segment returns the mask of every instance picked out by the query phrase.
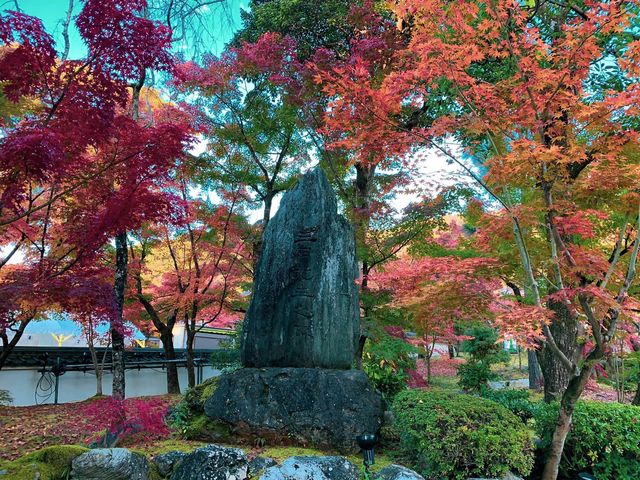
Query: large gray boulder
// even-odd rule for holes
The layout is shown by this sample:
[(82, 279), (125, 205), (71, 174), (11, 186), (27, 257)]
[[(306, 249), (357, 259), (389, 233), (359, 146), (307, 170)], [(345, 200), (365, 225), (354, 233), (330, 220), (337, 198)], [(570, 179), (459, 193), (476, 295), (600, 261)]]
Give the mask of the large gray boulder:
[(263, 475), (259, 477), (259, 480), (359, 480), (359, 471), (357, 467), (346, 459), (342, 457), (334, 456), (319, 457), (313, 456), (296, 456), (286, 459), (281, 465), (268, 468)]
[(355, 283), (358, 273), (353, 229), (347, 220), (338, 214), (335, 195), (323, 171), (317, 168), (303, 176), (295, 187), (284, 195), (276, 215), (270, 221), (264, 233), (262, 252), (257, 266), (252, 300), (245, 317), (242, 342), (242, 361), (246, 367), (316, 367), (336, 369), (349, 369), (353, 361), (360, 329), (359, 318), (358, 288)]
[(257, 436), (268, 440), (294, 442), (331, 447), (343, 452), (356, 450), (355, 436), (377, 432), (382, 425), (383, 411), (381, 395), (373, 388), (364, 372), (359, 370), (336, 370), (301, 368), (271, 368), (261, 369), (245, 368), (220, 377), (218, 387), (212, 396), (205, 401), (205, 413), (216, 421), (233, 426), (232, 430), (238, 435), (253, 438)]
[(241, 449), (224, 447), (212, 444), (197, 449), (182, 459), (171, 475), (171, 480), (246, 480), (248, 473), (248, 462), (244, 453)]
[(124, 448), (108, 448), (104, 449), (94, 449), (84, 453), (72, 460), (71, 479), (84, 480), (149, 480), (149, 466), (145, 457)]
[(405, 467), (396, 464), (392, 464), (382, 469), (375, 475), (374, 480), (425, 480), (423, 476), (420, 475), (414, 471)]

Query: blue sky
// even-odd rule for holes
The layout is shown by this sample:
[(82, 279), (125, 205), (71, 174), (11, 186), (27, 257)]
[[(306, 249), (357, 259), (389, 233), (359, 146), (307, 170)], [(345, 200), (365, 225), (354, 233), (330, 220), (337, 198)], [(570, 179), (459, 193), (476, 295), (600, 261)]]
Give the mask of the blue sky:
[[(212, 35), (208, 47), (210, 53), (219, 54), (234, 33), (241, 25), (240, 14), (241, 8), (247, 8), (248, 0), (227, 0), (220, 4), (203, 7), (202, 12), (206, 18), (207, 24)], [(69, 4), (69, 0), (17, 0), (19, 6), (27, 14), (40, 18), (43, 22), (48, 32), (53, 36), (57, 43), (57, 48), (60, 52), (63, 48), (63, 41), (62, 34), (63, 23)], [(70, 58), (82, 58), (86, 52), (82, 40), (72, 22), (70, 33)], [(16, 8), (13, 0), (0, 0), (0, 10)], [(80, 11), (84, 2), (80, 0), (74, 0), (73, 16), (75, 17)], [(181, 46), (177, 45), (175, 50), (179, 51)]]

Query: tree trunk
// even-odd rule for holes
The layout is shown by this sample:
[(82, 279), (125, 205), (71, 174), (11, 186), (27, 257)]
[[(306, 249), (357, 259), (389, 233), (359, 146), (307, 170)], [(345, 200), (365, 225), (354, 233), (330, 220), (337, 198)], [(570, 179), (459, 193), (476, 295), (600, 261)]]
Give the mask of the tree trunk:
[[(558, 346), (570, 360), (577, 361), (580, 353), (577, 343), (578, 333), (578, 321), (563, 302), (549, 302), (547, 307), (555, 313), (555, 317), (549, 328)], [(545, 346), (540, 353), (539, 362), (544, 380), (544, 402), (550, 402), (556, 401), (561, 398), (571, 379), (571, 374), (549, 347)]]
[(189, 387), (191, 388), (195, 386), (196, 384), (195, 369), (194, 354), (193, 350), (195, 337), (195, 331), (194, 330), (187, 332), (187, 370)]
[(96, 396), (103, 396), (103, 387), (102, 383), (103, 373), (101, 369), (98, 361), (97, 354), (95, 347), (92, 342), (88, 342), (88, 346), (90, 353), (96, 379)]
[(448, 350), (449, 359), (454, 359), (456, 355), (455, 354), (455, 348), (452, 343), (449, 342), (447, 346)]
[(257, 267), (262, 251), (263, 247), (263, 236), (270, 219), (273, 200), (274, 196), (273, 192), (267, 192), (264, 198), (263, 203), (264, 203), (262, 224), (260, 233), (254, 243), (253, 248), (253, 267), (254, 277)]
[[(358, 207), (353, 216), (353, 222), (356, 240), (356, 247), (357, 251), (361, 250), (366, 244), (367, 233), (369, 228), (370, 218), (369, 205), (370, 207), (370, 192), (372, 180), (375, 172), (375, 165), (366, 165), (358, 163), (355, 166), (356, 170), (355, 191), (356, 196), (355, 205)], [(369, 317), (366, 308), (362, 305), (361, 328), (361, 334), (359, 340), (355, 358), (357, 367), (362, 370), (362, 358), (367, 338), (366, 326), (364, 320)], [(362, 277), (360, 291), (366, 291), (368, 287), (368, 283), (369, 265), (366, 257), (362, 259)]]
[(176, 357), (173, 341), (173, 334), (171, 329), (168, 328), (161, 332), (160, 337), (165, 354), (165, 360), (170, 361), (166, 365), (167, 394), (180, 394), (180, 390), (177, 364), (175, 363)]
[(566, 438), (571, 428), (573, 414), (576, 402), (580, 397), (595, 365), (595, 359), (600, 356), (593, 354), (585, 362), (579, 374), (571, 377), (569, 382), (562, 395), (556, 424), (541, 480), (557, 480), (559, 469)]
[(631, 403), (632, 403), (632, 405), (640, 406), (640, 380), (639, 380), (637, 385), (635, 394), (633, 399)]
[(21, 338), (28, 324), (31, 320), (31, 318), (28, 320), (22, 321), (19, 326), (15, 334), (9, 342), (7, 334), (3, 332), (2, 337), (3, 348), (0, 352), (0, 371), (3, 368), (8, 358)]
[(542, 386), (543, 381), (543, 377), (540, 365), (538, 361), (537, 355), (536, 351), (532, 350), (527, 350), (528, 364), (529, 388), (532, 389), (537, 389)]
[(116, 267), (114, 287), (114, 291), (116, 306), (116, 318), (112, 320), (110, 330), (112, 341), (112, 352), (113, 374), (112, 394), (114, 398), (121, 400), (125, 398), (125, 346), (123, 330), (124, 323), (123, 314), (124, 298), (127, 279), (128, 254), (127, 245), (127, 235), (125, 231), (117, 234), (115, 239), (116, 247)]

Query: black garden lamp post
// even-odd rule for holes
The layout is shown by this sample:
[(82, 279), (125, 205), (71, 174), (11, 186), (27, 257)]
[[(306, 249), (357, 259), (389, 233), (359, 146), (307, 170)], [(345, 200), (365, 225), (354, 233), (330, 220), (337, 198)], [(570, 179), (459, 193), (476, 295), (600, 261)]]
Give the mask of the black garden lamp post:
[(364, 434), (356, 437), (357, 442), (362, 451), (365, 470), (367, 473), (370, 465), (374, 464), (374, 448), (377, 438), (375, 434)]

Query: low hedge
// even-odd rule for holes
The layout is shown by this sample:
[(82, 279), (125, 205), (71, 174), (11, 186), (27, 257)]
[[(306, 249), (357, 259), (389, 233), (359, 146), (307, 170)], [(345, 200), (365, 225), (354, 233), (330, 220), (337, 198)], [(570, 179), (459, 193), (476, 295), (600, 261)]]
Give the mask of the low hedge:
[[(608, 403), (593, 401), (579, 401), (574, 412), (572, 428), (566, 440), (560, 471), (562, 477), (576, 478), (577, 473), (584, 471), (590, 472), (599, 479), (634, 480), (640, 479), (640, 407), (615, 403)], [(544, 404), (540, 403), (535, 416), (537, 433), (542, 440), (541, 447), (546, 450), (550, 444), (558, 413), (558, 404)]]
[(538, 401), (531, 400), (529, 391), (522, 389), (506, 389), (496, 390), (486, 389), (481, 392), (481, 396), (502, 405), (520, 418), (526, 422), (535, 417), (538, 409), (545, 404)]
[(397, 429), (400, 433), (400, 452), (412, 466), (428, 479), (441, 479), (460, 480), (472, 477), (502, 477), (509, 471), (525, 476), (530, 472), (533, 466), (532, 433), (520, 419), (504, 407), (492, 401), (469, 395), (445, 392), (406, 390), (396, 396), (392, 408), (395, 416)]

